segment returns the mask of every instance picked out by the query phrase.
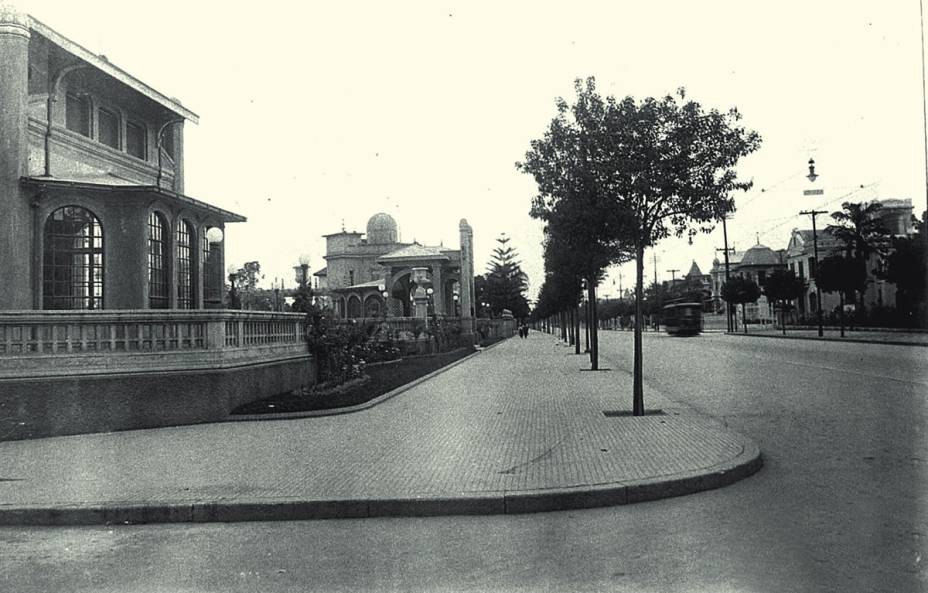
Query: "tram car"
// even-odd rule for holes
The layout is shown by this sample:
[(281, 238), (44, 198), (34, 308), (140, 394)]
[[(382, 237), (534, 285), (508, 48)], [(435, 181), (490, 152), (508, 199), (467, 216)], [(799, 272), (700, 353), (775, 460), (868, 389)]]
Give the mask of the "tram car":
[(663, 307), (663, 322), (667, 333), (671, 335), (686, 336), (698, 335), (702, 330), (702, 304), (698, 302), (694, 302), (674, 301), (667, 304)]

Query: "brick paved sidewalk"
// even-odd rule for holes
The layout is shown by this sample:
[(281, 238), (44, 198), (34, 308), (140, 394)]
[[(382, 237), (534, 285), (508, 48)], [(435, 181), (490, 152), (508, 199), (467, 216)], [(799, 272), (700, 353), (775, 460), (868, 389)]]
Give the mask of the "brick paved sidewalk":
[(533, 332), (528, 340), (510, 339), (375, 407), (352, 414), (303, 419), (236, 422), (0, 443), (0, 523), (87, 523), (281, 519), (390, 515), (515, 512), (626, 503), (718, 487), (748, 475), (761, 466), (756, 444), (650, 390), (645, 403), (666, 413), (636, 418), (604, 415), (604, 411), (629, 411), (631, 402), (631, 376), (621, 369), (589, 373), (585, 356), (578, 356), (548, 335)]

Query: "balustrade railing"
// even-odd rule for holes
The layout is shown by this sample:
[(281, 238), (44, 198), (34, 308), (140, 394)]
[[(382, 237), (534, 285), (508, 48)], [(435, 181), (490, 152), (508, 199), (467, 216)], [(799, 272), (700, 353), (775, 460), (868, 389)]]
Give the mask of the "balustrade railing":
[(299, 314), (245, 311), (132, 310), (128, 311), (10, 311), (0, 313), (0, 357), (95, 353), (168, 352), (246, 348), (261, 345), (285, 345), (302, 344), (305, 340), (305, 316)]

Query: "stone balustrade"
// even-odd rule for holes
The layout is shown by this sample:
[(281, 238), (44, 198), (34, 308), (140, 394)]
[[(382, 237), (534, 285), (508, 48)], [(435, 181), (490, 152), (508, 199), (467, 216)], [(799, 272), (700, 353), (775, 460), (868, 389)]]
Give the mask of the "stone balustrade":
[(305, 335), (305, 316), (301, 314), (246, 311), (209, 310), (102, 310), (97, 311), (8, 311), (0, 313), (0, 377), (124, 372), (133, 370), (215, 368), (246, 362), (269, 361), (306, 356)]
[(231, 410), (244, 403), (307, 386), (315, 380), (315, 366), (305, 340), (306, 316), (298, 313), (216, 310), (104, 310), (96, 311), (0, 311), (0, 413), (0, 440), (217, 421), (226, 418)]

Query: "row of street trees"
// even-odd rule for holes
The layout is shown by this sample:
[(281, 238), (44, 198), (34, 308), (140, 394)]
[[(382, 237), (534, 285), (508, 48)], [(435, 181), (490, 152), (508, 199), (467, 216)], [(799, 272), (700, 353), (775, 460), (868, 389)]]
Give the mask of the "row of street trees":
[[(642, 315), (644, 251), (666, 237), (710, 232), (725, 213), (734, 211), (733, 192), (747, 190), (752, 184), (738, 179), (734, 169), (739, 160), (759, 148), (760, 137), (739, 125), (740, 116), (734, 108), (726, 113), (705, 109), (698, 103), (687, 99), (683, 88), (674, 96), (644, 99), (600, 97), (593, 78), (575, 81), (576, 101), (572, 106), (562, 99), (557, 100), (557, 113), (542, 138), (533, 141), (518, 169), (533, 176), (539, 188), (529, 214), (545, 223), (545, 279), (538, 296), (537, 316), (549, 315), (569, 308), (579, 300), (581, 281), (586, 280), (589, 303), (596, 304), (596, 287), (608, 266), (634, 260), (636, 264), (633, 415), (644, 415), (642, 372)], [(592, 306), (591, 367), (597, 366), (596, 312)]]

